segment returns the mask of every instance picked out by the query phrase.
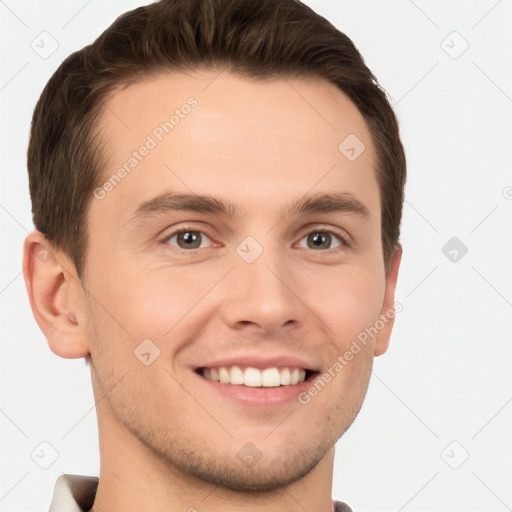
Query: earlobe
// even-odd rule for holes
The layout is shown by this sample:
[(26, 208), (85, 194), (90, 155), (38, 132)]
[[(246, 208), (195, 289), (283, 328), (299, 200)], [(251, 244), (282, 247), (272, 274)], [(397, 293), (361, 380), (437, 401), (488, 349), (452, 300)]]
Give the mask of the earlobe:
[(86, 319), (83, 313), (84, 303), (82, 289), (73, 264), (62, 252), (56, 250), (41, 232), (33, 231), (25, 238), (23, 256), (23, 271), (25, 283), (34, 317), (45, 336), (51, 349), (55, 354), (65, 358), (76, 358), (85, 357), (89, 352), (84, 321), (79, 319)]
[(380, 317), (383, 326), (380, 330), (376, 338), (374, 353), (375, 357), (384, 354), (388, 348), (392, 329), (396, 313), (395, 304), (395, 292), (399, 269), (403, 250), (401, 244), (398, 243), (390, 262), (389, 269), (386, 276), (386, 283), (384, 299)]

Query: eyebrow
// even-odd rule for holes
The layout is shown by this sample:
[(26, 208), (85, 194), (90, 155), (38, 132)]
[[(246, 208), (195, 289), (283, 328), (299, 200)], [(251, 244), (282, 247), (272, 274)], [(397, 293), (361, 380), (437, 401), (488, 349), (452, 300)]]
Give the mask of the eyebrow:
[[(157, 196), (139, 205), (127, 222), (131, 223), (140, 222), (175, 211), (186, 211), (200, 213), (206, 213), (230, 217), (241, 216), (245, 213), (245, 209), (232, 201), (209, 195), (200, 195), (192, 193), (183, 193), (169, 192)], [(349, 193), (341, 192), (318, 193), (303, 197), (292, 202), (290, 206), (281, 212), (282, 216), (290, 215), (299, 215), (321, 213), (333, 213), (354, 214), (366, 219), (370, 216), (368, 208), (360, 201)]]

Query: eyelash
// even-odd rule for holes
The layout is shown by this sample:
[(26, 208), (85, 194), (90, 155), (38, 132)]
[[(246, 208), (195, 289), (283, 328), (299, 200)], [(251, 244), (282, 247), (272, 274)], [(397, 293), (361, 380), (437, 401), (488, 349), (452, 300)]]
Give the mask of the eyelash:
[[(350, 246), (347, 240), (347, 236), (342, 234), (336, 230), (334, 230), (325, 226), (319, 226), (319, 227), (306, 232), (300, 239), (301, 240), (308, 235), (316, 232), (319, 233), (328, 233), (339, 238), (342, 243), (341, 246), (323, 250), (315, 251), (314, 252), (332, 253), (343, 249)], [(200, 233), (210, 238), (207, 234), (202, 231), (191, 226), (184, 226), (167, 234), (159, 242), (165, 245), (168, 245), (168, 241), (174, 236), (181, 233), (190, 231)], [(193, 255), (205, 248), (199, 248), (187, 250), (174, 246), (179, 253)]]

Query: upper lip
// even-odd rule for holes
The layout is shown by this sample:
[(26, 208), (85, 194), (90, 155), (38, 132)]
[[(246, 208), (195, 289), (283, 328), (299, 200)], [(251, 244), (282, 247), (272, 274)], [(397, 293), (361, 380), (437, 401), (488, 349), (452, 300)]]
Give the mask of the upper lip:
[(296, 367), (312, 371), (319, 371), (319, 366), (311, 361), (294, 356), (282, 354), (270, 356), (255, 355), (247, 354), (242, 354), (209, 361), (194, 367), (195, 371), (199, 368), (227, 367), (236, 365), (241, 366), (252, 367), (260, 369), (275, 367)]

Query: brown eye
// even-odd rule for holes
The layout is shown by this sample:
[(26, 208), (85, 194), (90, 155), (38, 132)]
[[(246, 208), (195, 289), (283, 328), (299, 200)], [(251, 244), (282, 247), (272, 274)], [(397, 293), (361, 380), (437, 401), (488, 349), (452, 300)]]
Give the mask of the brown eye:
[(180, 249), (188, 250), (192, 250), (201, 248), (201, 244), (204, 239), (209, 239), (205, 234), (200, 231), (188, 229), (183, 229), (174, 232), (166, 238), (163, 242), (168, 244), (175, 245)]
[[(321, 249), (328, 250), (345, 245), (345, 241), (341, 236), (334, 232), (329, 230), (315, 230), (307, 234), (302, 240), (306, 239), (306, 248), (311, 249)], [(336, 238), (341, 242), (334, 246), (332, 245)]]

